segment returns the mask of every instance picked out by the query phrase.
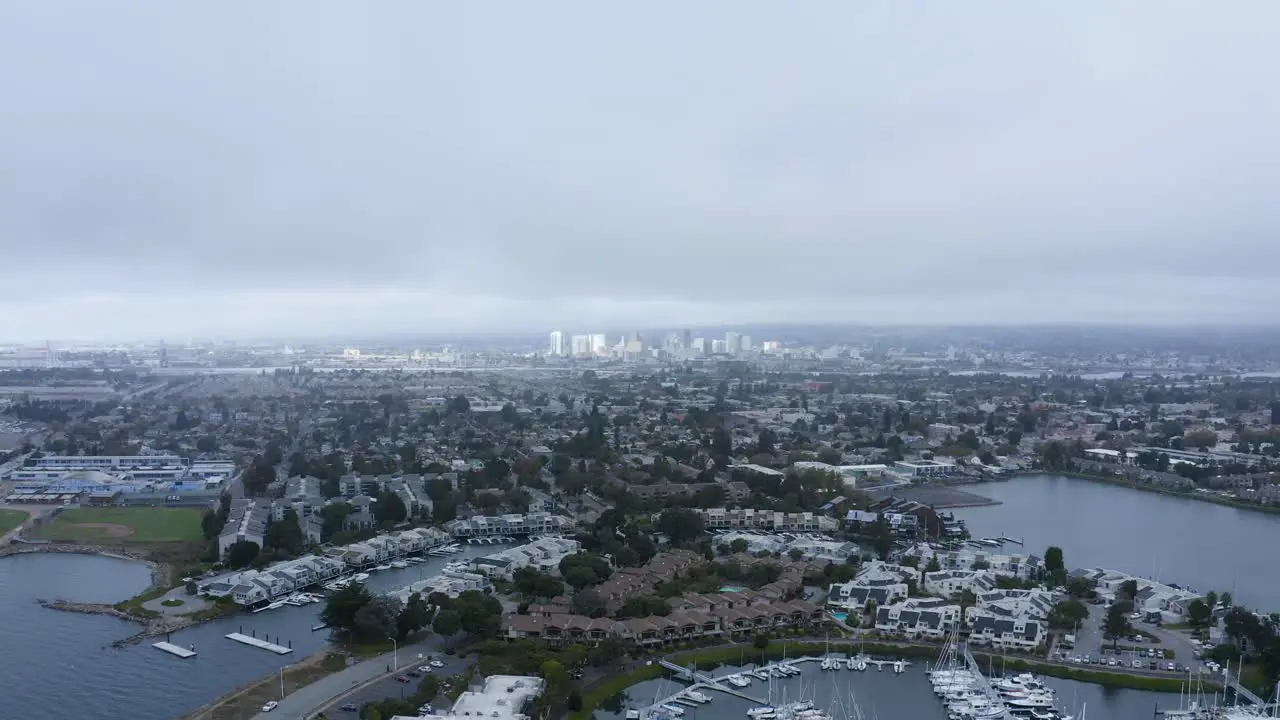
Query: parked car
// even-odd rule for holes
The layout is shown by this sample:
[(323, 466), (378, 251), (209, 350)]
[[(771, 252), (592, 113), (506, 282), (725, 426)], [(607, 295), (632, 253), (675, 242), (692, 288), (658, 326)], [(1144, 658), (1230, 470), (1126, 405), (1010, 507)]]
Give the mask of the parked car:
[(429, 666), (436, 668), (440, 668), (444, 667), (444, 663), (438, 660), (433, 659), (429, 661)]
[(270, 701), (262, 706), (262, 712), (270, 712), (274, 710), (278, 705), (278, 701)]
[(346, 703), (340, 707), (340, 710), (347, 712), (359, 712), (359, 706), (353, 703)]
[(432, 671), (432, 667), (428, 665), (424, 665), (417, 668), (418, 673), (429, 673)]
[(416, 669), (411, 669), (405, 673), (411, 677), (421, 677), (422, 672)]
[(399, 675), (395, 677), (396, 682), (406, 683), (410, 683), (411, 679), (405, 675)]

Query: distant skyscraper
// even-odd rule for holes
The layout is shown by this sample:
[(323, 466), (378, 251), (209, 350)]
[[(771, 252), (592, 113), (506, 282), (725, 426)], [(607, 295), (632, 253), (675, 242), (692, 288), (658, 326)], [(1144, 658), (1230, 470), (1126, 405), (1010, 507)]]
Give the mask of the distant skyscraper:
[(691, 349), (698, 353), (706, 354), (707, 350), (707, 346), (708, 344), (706, 339), (702, 337), (696, 337), (691, 342)]
[(565, 337), (563, 332), (558, 330), (550, 332), (549, 354), (553, 356), (562, 356), (566, 354)]
[(597, 355), (608, 355), (608, 344), (605, 333), (597, 333), (590, 335), (590, 352)]
[(682, 347), (687, 350), (692, 349), (693, 341), (692, 330), (686, 329), (681, 332), (682, 340)]
[(582, 356), (591, 354), (592, 350), (592, 335), (574, 335), (571, 339), (571, 353), (576, 356)]
[(752, 352), (752, 340), (751, 336), (743, 334), (740, 339), (740, 351), (746, 353)]
[(726, 332), (724, 342), (724, 352), (735, 354), (739, 352), (741, 347), (740, 334), (736, 332)]

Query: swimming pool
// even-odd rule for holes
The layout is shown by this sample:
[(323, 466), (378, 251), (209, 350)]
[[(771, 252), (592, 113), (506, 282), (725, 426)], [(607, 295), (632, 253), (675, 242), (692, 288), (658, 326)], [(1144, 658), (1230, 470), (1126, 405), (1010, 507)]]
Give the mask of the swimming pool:
[(739, 587), (729, 586), (721, 587), (719, 592), (735, 593), (743, 592), (743, 588)]
[(847, 623), (848, 614), (844, 612), (832, 612), (831, 616), (837, 620), (842, 623)]

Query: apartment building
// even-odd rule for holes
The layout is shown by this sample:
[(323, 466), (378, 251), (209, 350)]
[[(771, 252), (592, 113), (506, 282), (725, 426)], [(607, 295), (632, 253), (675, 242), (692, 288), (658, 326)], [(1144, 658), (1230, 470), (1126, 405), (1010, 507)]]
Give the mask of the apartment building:
[(454, 538), (512, 536), (561, 534), (573, 532), (574, 522), (566, 517), (545, 512), (532, 512), (525, 514), (509, 514), (498, 516), (475, 516), (464, 519), (456, 519), (445, 524), (445, 528)]
[(812, 512), (790, 513), (740, 508), (733, 509), (721, 508), (699, 509), (708, 529), (717, 530), (756, 530), (806, 532), (832, 532), (838, 529), (839, 525), (837, 521), (827, 516)]
[(487, 577), (512, 580), (515, 572), (524, 568), (533, 568), (543, 572), (558, 574), (560, 562), (566, 557), (579, 551), (580, 544), (575, 539), (556, 537), (544, 537), (524, 545), (510, 548), (472, 560), (470, 565), (474, 572)]
[(945, 638), (960, 623), (961, 613), (960, 606), (948, 600), (933, 598), (911, 598), (877, 609), (875, 621), (877, 631), (900, 635), (910, 639), (930, 638), (935, 639)]

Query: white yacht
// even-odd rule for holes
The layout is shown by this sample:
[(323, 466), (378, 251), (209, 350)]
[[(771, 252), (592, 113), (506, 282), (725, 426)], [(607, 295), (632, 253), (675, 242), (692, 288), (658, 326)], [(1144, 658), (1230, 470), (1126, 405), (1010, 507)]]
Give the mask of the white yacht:
[(743, 688), (751, 686), (751, 681), (746, 674), (737, 674), (730, 676), (726, 679), (728, 683), (738, 688)]
[(404, 569), (408, 567), (408, 562), (401, 560), (395, 560), (390, 563), (390, 567), (397, 569)]

